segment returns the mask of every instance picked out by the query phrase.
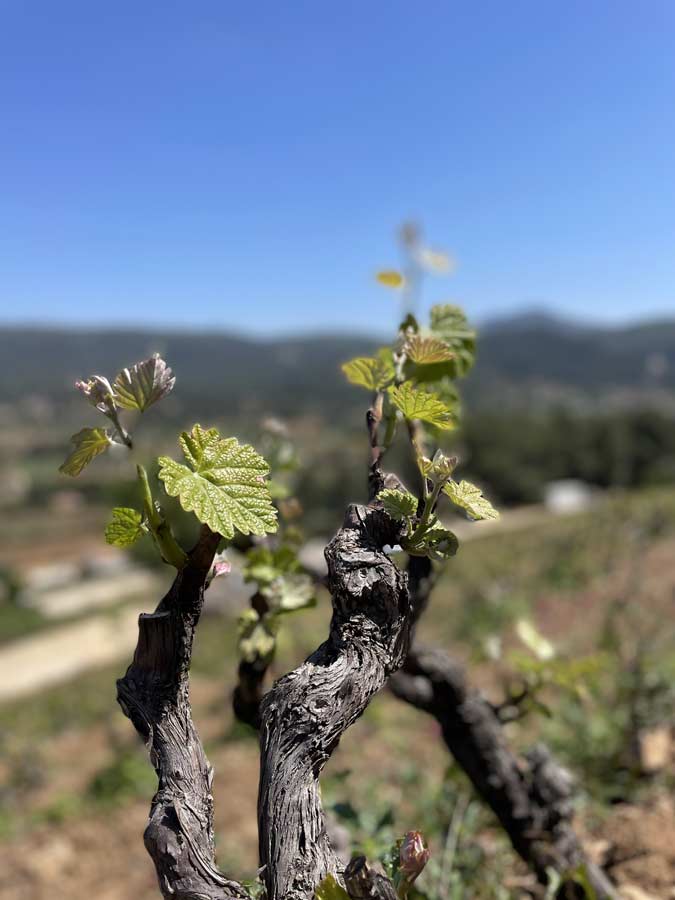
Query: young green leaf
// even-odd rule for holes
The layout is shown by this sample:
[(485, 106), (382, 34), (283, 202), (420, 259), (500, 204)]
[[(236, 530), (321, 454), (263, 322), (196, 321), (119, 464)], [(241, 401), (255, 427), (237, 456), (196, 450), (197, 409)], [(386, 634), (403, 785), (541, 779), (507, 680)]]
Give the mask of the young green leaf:
[(308, 574), (297, 573), (299, 574), (283, 574), (274, 579), (270, 584), (260, 588), (261, 592), (268, 600), (271, 610), (281, 612), (290, 612), (316, 605), (316, 599), (313, 580)]
[(459, 547), (459, 543), (455, 534), (451, 531), (442, 526), (440, 522), (435, 522), (433, 526), (427, 532), (425, 537), (427, 552), (431, 559), (439, 560), (445, 560), (451, 558), (456, 554)]
[(114, 508), (112, 512), (112, 519), (105, 528), (105, 539), (108, 544), (120, 547), (128, 547), (141, 537), (148, 530), (143, 524), (143, 515), (133, 508)]
[(400, 272), (393, 270), (382, 270), (377, 273), (376, 276), (377, 281), (382, 285), (391, 288), (401, 288), (404, 284), (404, 279)]
[(430, 311), (430, 327), (432, 331), (448, 341), (459, 341), (471, 339), (475, 339), (475, 332), (469, 325), (465, 313), (460, 307), (450, 304), (439, 304), (432, 307)]
[(316, 900), (350, 900), (349, 895), (345, 889), (340, 885), (332, 874), (328, 874), (316, 888), (314, 896)]
[(259, 659), (269, 661), (274, 653), (276, 645), (277, 617), (268, 615), (260, 618), (254, 610), (248, 609), (239, 617), (239, 635), (238, 648), (240, 656), (244, 661), (251, 663)]
[(447, 253), (440, 251), (435, 251), (428, 248), (420, 248), (415, 255), (418, 263), (425, 269), (436, 274), (448, 274), (452, 272), (456, 265), (455, 260)]
[(521, 641), (533, 652), (538, 659), (543, 660), (547, 660), (552, 659), (555, 655), (555, 646), (541, 634), (533, 623), (529, 619), (521, 618), (516, 624), (516, 632)]
[(171, 392), (175, 384), (175, 378), (164, 360), (156, 353), (150, 358), (122, 370), (117, 376), (113, 386), (114, 398), (119, 407), (126, 409), (144, 411), (150, 406)]
[(448, 346), (446, 342), (436, 337), (425, 337), (417, 333), (410, 336), (405, 343), (403, 348), (406, 355), (411, 361), (419, 365), (430, 365), (445, 362), (453, 359), (454, 355)]
[(387, 349), (379, 351), (377, 357), (364, 357), (356, 358), (342, 365), (342, 370), (352, 384), (364, 387), (372, 391), (381, 390), (393, 381), (395, 374), (391, 351)]
[(112, 442), (106, 430), (101, 428), (84, 428), (70, 438), (75, 447), (58, 470), (64, 474), (75, 477), (97, 456), (106, 451)]
[(404, 520), (416, 514), (418, 503), (417, 498), (410, 493), (394, 489), (385, 489), (378, 494), (378, 498), (383, 504), (385, 512), (395, 520)]
[(113, 390), (109, 382), (104, 376), (95, 375), (86, 381), (76, 381), (75, 386), (87, 399), (95, 408), (107, 415), (114, 412), (114, 403)]
[(462, 309), (454, 305), (446, 304), (433, 306), (430, 313), (430, 325), (432, 332), (445, 342), (454, 355), (453, 360), (445, 363), (445, 371), (439, 371), (439, 375), (447, 375), (451, 377), (462, 377), (470, 370), (475, 360), (475, 346), (476, 338), (475, 331), (470, 327)]
[(441, 524), (434, 515), (425, 530), (415, 538), (415, 533), (411, 538), (404, 538), (401, 543), (404, 550), (413, 555), (420, 556), (427, 556), (432, 559), (439, 561), (447, 559), (455, 555), (459, 545), (456, 535)]
[(455, 505), (465, 510), (471, 519), (478, 520), (499, 519), (499, 513), (492, 505), (488, 499), (484, 497), (480, 488), (467, 481), (463, 480), (459, 482), (450, 481), (443, 488), (444, 493), (450, 498)]
[(456, 457), (449, 457), (444, 454), (442, 450), (438, 449), (431, 460), (423, 455), (418, 461), (421, 474), (436, 484), (447, 481), (451, 476), (456, 466), (458, 461)]
[(414, 388), (410, 382), (405, 382), (401, 385), (389, 388), (389, 393), (393, 404), (403, 415), (407, 420), (420, 420), (444, 430), (454, 428), (455, 421), (450, 409), (435, 394)]
[(282, 544), (272, 549), (268, 546), (255, 546), (249, 549), (246, 554), (246, 560), (243, 572), (245, 582), (257, 582), (260, 588), (269, 585), (277, 578), (282, 575), (294, 575), (303, 573), (303, 567), (298, 559), (296, 550), (287, 544)]
[(276, 510), (272, 504), (266, 477), (269, 471), (267, 463), (250, 445), (242, 445), (234, 438), (222, 439), (216, 429), (203, 430), (200, 425), (195, 425), (190, 433), (183, 432), (179, 440), (188, 465), (181, 464), (168, 457), (159, 457), (159, 478), (163, 481), (168, 494), (178, 498), (183, 509), (194, 512), (199, 520), (226, 538), (232, 538), (236, 529), (243, 534), (261, 534), (276, 532)]

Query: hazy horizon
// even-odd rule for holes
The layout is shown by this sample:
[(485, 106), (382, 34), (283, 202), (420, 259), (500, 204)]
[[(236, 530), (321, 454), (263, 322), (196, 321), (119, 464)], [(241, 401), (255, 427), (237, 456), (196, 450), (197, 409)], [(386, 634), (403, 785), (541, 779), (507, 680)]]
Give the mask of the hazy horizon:
[[(89, 321), (81, 322), (7, 319), (0, 317), (0, 329), (20, 331), (87, 332), (129, 332), (173, 334), (187, 333), (192, 335), (215, 334), (244, 340), (265, 341), (315, 337), (320, 338), (345, 338), (389, 340), (396, 323), (396, 316), (391, 317), (389, 330), (382, 326), (369, 329), (353, 327), (323, 327), (319, 324), (278, 331), (228, 327), (224, 324), (208, 325), (197, 323), (125, 321)], [(652, 316), (648, 314), (629, 316), (625, 320), (609, 321), (598, 318), (568, 315), (542, 307), (524, 307), (502, 314), (496, 314), (472, 320), (479, 330), (531, 321), (533, 325), (547, 323), (561, 328), (620, 331), (643, 327), (653, 327), (663, 324), (675, 324), (675, 313)]]

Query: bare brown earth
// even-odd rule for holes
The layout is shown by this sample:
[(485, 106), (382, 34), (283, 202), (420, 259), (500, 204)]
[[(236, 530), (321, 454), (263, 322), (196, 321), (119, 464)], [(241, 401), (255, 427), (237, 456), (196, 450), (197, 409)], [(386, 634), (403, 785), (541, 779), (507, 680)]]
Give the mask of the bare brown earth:
[[(53, 900), (56, 896), (77, 900), (156, 900), (158, 895), (153, 867), (141, 841), (147, 819), (148, 799), (130, 801), (120, 807), (73, 817), (61, 823), (41, 825), (0, 845), (0, 900)], [(665, 793), (657, 793), (638, 806), (626, 804), (615, 807), (604, 820), (586, 829), (586, 844), (594, 855), (612, 865), (611, 874), (626, 891), (626, 900), (664, 900), (675, 897), (675, 804)], [(431, 722), (399, 711), (393, 700), (385, 697), (378, 700), (372, 716), (356, 725), (330, 765), (333, 773), (345, 768), (378, 774), (378, 800), (387, 800), (398, 808), (400, 821), (407, 821), (409, 800), (405, 769), (413, 740), (415, 763), (426, 774), (423, 789), (430, 790), (442, 777), (447, 760)], [(250, 739), (222, 742), (223, 720), (216, 707), (221, 698), (220, 684), (199, 679), (195, 687), (196, 708), (212, 710), (201, 722), (216, 771), (214, 787), (219, 855), (223, 868), (252, 877), (255, 872), (257, 854), (256, 803), (258, 760), (256, 744)], [(95, 726), (85, 731), (67, 732), (44, 748), (53, 777), (29, 799), (34, 811), (46, 808), (60, 795), (79, 792), (110, 756), (111, 727)], [(383, 753), (379, 721), (383, 717), (398, 724), (391, 739), (398, 753)], [(510, 888), (522, 883), (522, 897), (532, 897), (533, 881), (514, 863), (513, 875), (505, 878)], [(124, 721), (115, 723), (112, 730), (118, 738), (124, 731)]]
[[(112, 759), (115, 741), (133, 746), (128, 724), (115, 709), (113, 685), (110, 681), (110, 721), (66, 731), (35, 749), (45, 779), (20, 794), (27, 816), (14, 835), (0, 844), (0, 900), (155, 900), (158, 896), (153, 869), (142, 843), (150, 796), (105, 809), (88, 807), (59, 821), (35, 823), (62, 796), (81, 796), (94, 775)], [(378, 801), (392, 803), (402, 830), (414, 827), (412, 793), (434, 792), (449, 762), (432, 723), (385, 696), (376, 699), (365, 718), (349, 731), (328, 769), (328, 774), (348, 769), (365, 774)], [(637, 805), (624, 803), (611, 808), (601, 819), (581, 811), (579, 825), (591, 854), (607, 865), (625, 900), (675, 900), (675, 801), (662, 787), (646, 793)], [(258, 775), (258, 751), (253, 739), (226, 739), (231, 726), (227, 693), (220, 679), (199, 675), (193, 683), (194, 712), (216, 772), (214, 788), (219, 856), (223, 868), (239, 876), (253, 877), (257, 863), (256, 798)], [(675, 539), (658, 541), (650, 551), (645, 569), (637, 574), (626, 566), (580, 590), (564, 603), (553, 593), (539, 598), (537, 624), (545, 635), (579, 648), (588, 645), (610, 603), (637, 590), (651, 615), (671, 623), (675, 618)], [(521, 897), (532, 897), (532, 881), (516, 863), (504, 879), (512, 889), (520, 883)], [(412, 764), (422, 780), (411, 787), (407, 777)], [(489, 677), (479, 669), (477, 678), (487, 688), (495, 688)], [(675, 768), (670, 760), (671, 784), (675, 777)], [(486, 844), (494, 840), (492, 833), (485, 833)]]

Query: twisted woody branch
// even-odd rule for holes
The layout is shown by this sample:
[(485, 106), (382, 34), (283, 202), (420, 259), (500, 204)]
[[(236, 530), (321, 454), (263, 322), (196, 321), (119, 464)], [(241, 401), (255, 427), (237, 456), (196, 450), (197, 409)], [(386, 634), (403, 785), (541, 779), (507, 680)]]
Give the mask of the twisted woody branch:
[(158, 789), (152, 801), (149, 821), (144, 834), (145, 845), (154, 862), (162, 894), (169, 900), (230, 900), (248, 896), (240, 884), (224, 876), (216, 866), (213, 827), (212, 770), (192, 720), (189, 692), (189, 672), (194, 634), (203, 607), (205, 582), (221, 537), (203, 525), (197, 544), (154, 613), (140, 615), (138, 642), (133, 660), (124, 677), (117, 682), (118, 700), (123, 710), (147, 745), (158, 779)]
[(260, 855), (269, 900), (304, 900), (311, 897), (317, 884), (328, 874), (337, 874), (338, 868), (326, 831), (318, 785), (319, 775), (344, 732), (364, 711), (370, 700), (407, 655), (410, 608), (406, 577), (383, 551), (383, 547), (398, 540), (398, 526), (382, 511), (373, 507), (349, 506), (341, 529), (325, 550), (333, 609), (329, 638), (302, 665), (277, 682), (263, 700), (261, 708), (261, 772), (259, 802)]
[[(614, 900), (618, 893), (600, 868), (587, 859), (573, 826), (573, 786), (571, 777), (552, 757), (546, 747), (539, 745), (520, 760), (508, 746), (498, 712), (480, 692), (469, 685), (463, 667), (441, 650), (419, 648), (413, 644), (401, 670), (393, 675), (388, 685), (394, 695), (437, 719), (448, 750), (468, 777), (478, 794), (497, 817), (517, 853), (534, 871), (540, 881), (546, 883), (551, 869), (564, 877), (582, 865), (599, 900)], [(436, 574), (428, 558), (411, 557), (408, 564), (409, 586), (413, 610), (411, 616), (413, 630), (427, 606), (436, 580)]]
[[(407, 652), (410, 608), (406, 574), (398, 570), (381, 548), (398, 540), (398, 527), (381, 509), (351, 505), (341, 529), (326, 548), (333, 613), (329, 637), (306, 662), (275, 684), (261, 704), (261, 766), (259, 800), (259, 834), (261, 862), (268, 900), (309, 900), (325, 875), (339, 876), (338, 865), (327, 837), (318, 786), (319, 774), (347, 728), (363, 713), (369, 701), (402, 662)], [(212, 772), (192, 720), (189, 695), (189, 670), (194, 634), (203, 604), (206, 578), (220, 537), (205, 527), (195, 548), (155, 612), (139, 617), (139, 639), (132, 664), (117, 685), (120, 705), (148, 746), (159, 781), (143, 840), (154, 862), (163, 896), (177, 900), (228, 900), (248, 896), (240, 884), (224, 876), (216, 866), (213, 830)]]

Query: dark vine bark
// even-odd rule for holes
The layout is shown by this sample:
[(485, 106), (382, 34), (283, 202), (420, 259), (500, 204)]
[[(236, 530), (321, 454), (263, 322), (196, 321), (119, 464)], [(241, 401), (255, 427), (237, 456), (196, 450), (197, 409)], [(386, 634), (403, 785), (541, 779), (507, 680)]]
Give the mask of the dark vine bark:
[(319, 774), (347, 728), (362, 714), (371, 698), (403, 661), (407, 652), (410, 609), (406, 574), (399, 570), (381, 548), (396, 543), (398, 526), (379, 509), (353, 505), (346, 512), (344, 524), (325, 550), (328, 567), (328, 586), (332, 596), (333, 614), (328, 639), (301, 666), (276, 682), (261, 704), (261, 773), (258, 811), (260, 854), (268, 900), (310, 900), (318, 883), (328, 874), (337, 875), (339, 867), (328, 838), (318, 787)]
[(547, 883), (547, 869), (551, 868), (563, 876), (583, 863), (598, 898), (617, 898), (616, 891), (602, 871), (587, 860), (573, 828), (573, 786), (571, 776), (553, 760), (548, 750), (541, 746), (534, 748), (521, 764), (505, 742), (501, 723), (495, 710), (482, 694), (468, 686), (463, 669), (440, 650), (412, 649), (402, 669), (388, 683), (394, 695), (433, 716), (438, 722), (448, 749), (470, 780), (479, 795), (495, 814), (518, 854), (532, 867), (540, 881)]
[(344, 875), (345, 886), (352, 900), (399, 900), (398, 895), (394, 886), (389, 879), (369, 867), (365, 857), (360, 856), (353, 859), (346, 868)]
[(158, 789), (152, 801), (150, 816), (144, 835), (145, 845), (155, 865), (161, 891), (167, 900), (232, 900), (249, 897), (241, 885), (223, 875), (216, 866), (213, 827), (212, 770), (192, 720), (189, 693), (189, 671), (194, 633), (203, 607), (205, 583), (220, 537), (204, 526), (186, 565), (177, 575), (169, 591), (152, 614), (142, 614), (139, 619), (139, 637), (133, 661), (123, 678), (117, 682), (118, 702), (148, 747), (151, 761), (158, 775)]
[[(237, 683), (232, 694), (232, 705), (234, 714), (239, 721), (257, 730), (260, 725), (260, 704), (263, 698), (266, 675), (272, 660), (272, 654), (257, 655), (252, 659), (241, 659), (238, 665), (237, 674)], [(267, 613), (269, 608), (267, 600), (262, 593), (257, 591), (250, 600), (251, 606), (262, 617)]]

